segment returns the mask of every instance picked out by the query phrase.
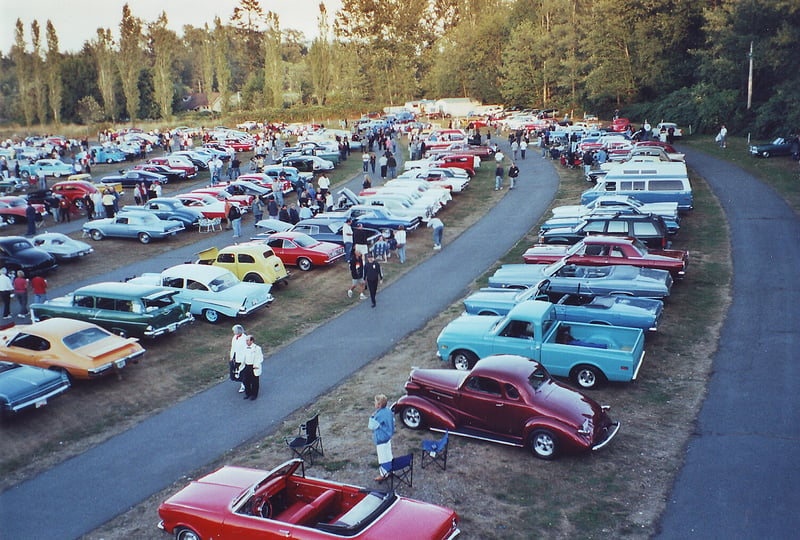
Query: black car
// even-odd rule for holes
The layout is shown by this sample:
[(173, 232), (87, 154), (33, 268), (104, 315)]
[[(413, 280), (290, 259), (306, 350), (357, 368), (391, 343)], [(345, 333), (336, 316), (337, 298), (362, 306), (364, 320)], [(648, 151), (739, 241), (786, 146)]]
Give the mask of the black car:
[(197, 226), (203, 215), (199, 210), (185, 206), (180, 199), (168, 197), (157, 198), (150, 199), (141, 206), (132, 206), (126, 205), (119, 211), (124, 212), (130, 210), (142, 210), (150, 212), (156, 215), (159, 219), (166, 220), (173, 220), (182, 222), (186, 229)]
[(156, 164), (144, 164), (136, 167), (136, 169), (155, 173), (166, 176), (169, 182), (179, 181), (187, 179), (187, 175), (186, 171), (172, 168)]
[(611, 214), (585, 217), (579, 224), (574, 227), (553, 228), (543, 232), (540, 236), (540, 242), (547, 244), (574, 244), (588, 235), (605, 235), (634, 237), (640, 240), (650, 249), (666, 249), (669, 245), (668, 237), (669, 233), (668, 228), (661, 216), (654, 214), (635, 214), (615, 213)]
[(314, 162), (309, 156), (293, 156), (291, 157), (284, 157), (281, 161), (281, 165), (289, 167), (295, 167), (300, 173), (314, 173)]
[[(291, 231), (304, 233), (319, 241), (329, 242), (344, 245), (342, 234), (342, 229), (344, 225), (344, 221), (336, 221), (328, 219), (320, 219), (310, 218), (299, 222), (290, 229)], [(373, 228), (363, 227), (363, 230), (367, 232), (369, 246), (373, 245), (381, 236), (381, 232)]]
[(168, 183), (168, 178), (164, 175), (143, 170), (134, 169), (117, 175), (106, 176), (101, 179), (101, 183), (119, 183), (125, 188), (133, 188), (142, 181), (148, 189), (153, 182), (157, 181), (163, 184)]
[(758, 145), (751, 145), (749, 149), (751, 155), (759, 157), (767, 158), (771, 156), (786, 155), (791, 155), (795, 159), (800, 159), (800, 140), (796, 137), (789, 137), (785, 138), (779, 137), (769, 143)]
[(21, 236), (0, 237), (0, 266), (5, 267), (13, 279), (12, 273), (22, 269), (27, 277), (46, 274), (56, 269), (58, 265), (54, 256), (47, 252), (34, 246), (31, 241)]

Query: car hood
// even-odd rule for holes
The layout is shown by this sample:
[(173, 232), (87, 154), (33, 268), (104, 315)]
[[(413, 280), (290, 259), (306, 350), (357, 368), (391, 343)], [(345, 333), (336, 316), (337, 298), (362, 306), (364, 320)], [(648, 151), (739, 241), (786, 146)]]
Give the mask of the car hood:
[(46, 387), (51, 384), (56, 383), (60, 383), (62, 379), (62, 375), (56, 371), (25, 365), (16, 365), (16, 367), (0, 373), (0, 396), (4, 396), (10, 400), (23, 397), (29, 395), (40, 387)]
[(467, 311), (471, 313), (473, 309), (477, 311), (481, 307), (487, 307), (497, 308), (502, 307), (506, 310), (510, 309), (514, 304), (515, 297), (518, 291), (509, 289), (495, 289), (487, 288), (476, 292), (467, 297), (464, 301)]
[(481, 316), (469, 314), (463, 314), (446, 325), (439, 335), (438, 342), (451, 336), (462, 338), (465, 336), (481, 336), (486, 335), (495, 324), (495, 323), (503, 317), (491, 316)]
[(223, 467), (223, 468), (198, 480), (194, 481), (163, 503), (162, 507), (174, 507), (210, 511), (216, 515), (221, 516), (228, 512), (231, 502), (250, 487), (266, 477), (264, 471), (235, 467)]

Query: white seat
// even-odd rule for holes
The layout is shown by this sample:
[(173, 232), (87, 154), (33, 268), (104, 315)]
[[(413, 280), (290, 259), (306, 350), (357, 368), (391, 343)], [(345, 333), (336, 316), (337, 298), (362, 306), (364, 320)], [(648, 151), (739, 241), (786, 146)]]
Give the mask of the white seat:
[(217, 230), (222, 230), (221, 218), (217, 217), (215, 218), (200, 218), (198, 225), (198, 231), (201, 233), (207, 232), (211, 232)]

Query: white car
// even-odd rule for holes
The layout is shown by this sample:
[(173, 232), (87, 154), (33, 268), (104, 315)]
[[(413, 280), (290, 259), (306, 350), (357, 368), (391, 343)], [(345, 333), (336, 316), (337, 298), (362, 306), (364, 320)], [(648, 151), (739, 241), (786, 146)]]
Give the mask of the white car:
[(433, 187), (439, 187), (447, 190), (453, 193), (459, 193), (463, 191), (468, 187), (470, 180), (469, 176), (464, 169), (453, 167), (447, 168), (413, 169), (405, 172), (396, 178), (399, 180), (407, 179), (416, 180), (423, 180)]
[(351, 190), (344, 188), (337, 195), (337, 199), (340, 207), (356, 205), (379, 206), (384, 208), (396, 217), (410, 220), (417, 218), (424, 221), (433, 216), (432, 209), (424, 205), (415, 203), (411, 196), (400, 193), (389, 192), (377, 187), (374, 194), (358, 196), (354, 194)]
[(668, 132), (671, 128), (673, 131), (673, 138), (682, 138), (682, 130), (675, 123), (669, 122), (661, 122), (655, 126), (652, 130), (652, 135), (659, 139), (662, 128)]
[(76, 259), (87, 255), (93, 253), (93, 247), (87, 243), (82, 241), (73, 239), (61, 233), (53, 232), (46, 232), (32, 237), (32, 242), (34, 246), (51, 254), (59, 260), (67, 260)]
[(394, 189), (410, 189), (421, 196), (425, 200), (432, 202), (437, 202), (442, 206), (446, 205), (453, 198), (448, 190), (442, 187), (433, 186), (429, 182), (418, 179), (402, 179), (396, 178), (385, 183), (382, 187)]

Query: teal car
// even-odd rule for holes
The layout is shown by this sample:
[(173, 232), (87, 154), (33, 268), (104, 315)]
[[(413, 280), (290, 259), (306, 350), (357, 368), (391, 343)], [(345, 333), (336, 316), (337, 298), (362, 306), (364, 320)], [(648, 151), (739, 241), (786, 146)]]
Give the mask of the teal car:
[[(89, 149), (95, 163), (118, 163), (126, 161), (126, 156), (125, 152), (118, 148), (114, 147), (93, 147)], [(85, 153), (83, 153), (78, 155), (81, 157), (85, 155)]]
[(37, 177), (42, 171), (46, 176), (59, 178), (62, 176), (68, 176), (74, 173), (73, 165), (65, 163), (57, 159), (39, 159), (33, 163), (20, 166), (20, 176), (23, 178)]
[(145, 338), (152, 338), (174, 332), (195, 320), (188, 306), (176, 300), (177, 291), (166, 290), (157, 286), (115, 282), (103, 282), (80, 288), (69, 294), (41, 303), (35, 303), (30, 306), (31, 321), (36, 322), (57, 317), (79, 320), (95, 324), (117, 335)]

